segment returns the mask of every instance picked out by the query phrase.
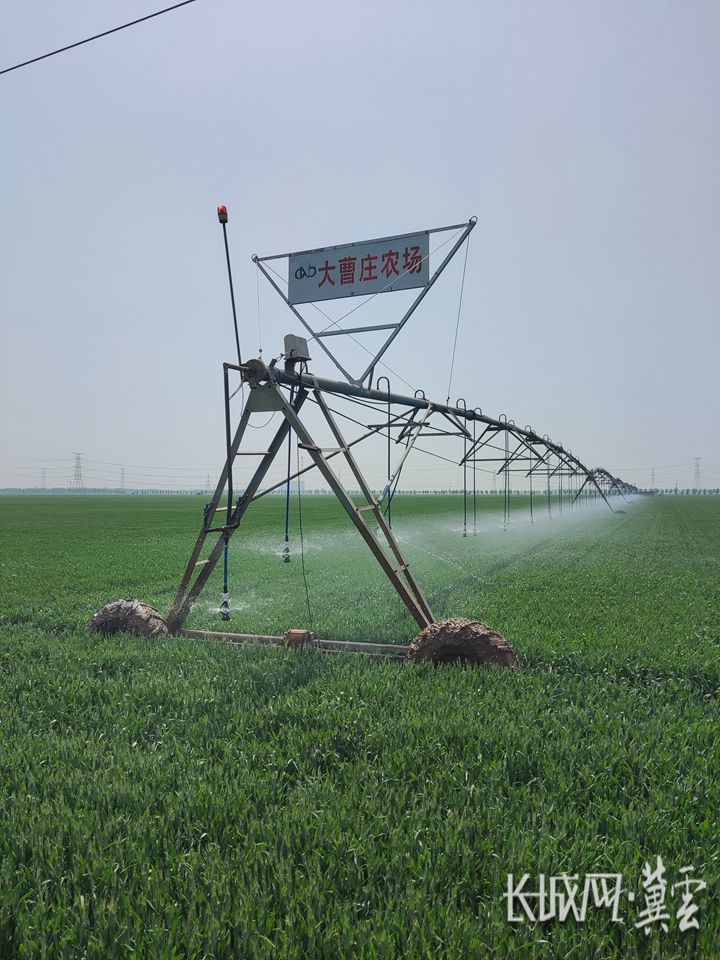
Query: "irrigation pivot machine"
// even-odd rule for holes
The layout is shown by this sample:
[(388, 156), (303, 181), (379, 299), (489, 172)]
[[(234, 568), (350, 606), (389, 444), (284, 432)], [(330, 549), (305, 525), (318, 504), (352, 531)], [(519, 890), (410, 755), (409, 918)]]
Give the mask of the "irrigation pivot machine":
[[(259, 273), (282, 300), (303, 331), (285, 336), (282, 352), (268, 364), (260, 358), (242, 360), (227, 238), (227, 209), (222, 205), (217, 211), (223, 231), (238, 361), (223, 363), (226, 458), (166, 622), (151, 610), (153, 628), (194, 636), (285, 643), (309, 643), (324, 649), (346, 649), (401, 655), (438, 662), (459, 659), (517, 665), (515, 654), (502, 637), (480, 622), (456, 618), (439, 623), (392, 530), (392, 502), (403, 468), (414, 449), (458, 464), (463, 478), (463, 535), (476, 531), (476, 470), (491, 467), (503, 485), (505, 524), (510, 516), (511, 474), (521, 474), (529, 487), (531, 517), (546, 496), (549, 510), (551, 484), (573, 504), (591, 497), (602, 499), (612, 511), (611, 497), (624, 497), (637, 490), (601, 468), (591, 469), (563, 445), (501, 415), (497, 420), (459, 399), (453, 404), (429, 398), (421, 389), (407, 395), (393, 390), (386, 374), (376, 378), (377, 369), (388, 369), (382, 359), (458, 252), (464, 247), (463, 286), (469, 240), (477, 221), (474, 217), (465, 223), (360, 242), (253, 259)], [(221, 559), (225, 569), (220, 617), (229, 620), (227, 565), (228, 545), (254, 502), (284, 487), (289, 499), (290, 483), (317, 469), (418, 626), (420, 633), (409, 647), (322, 640), (305, 630), (289, 630), (281, 637), (259, 637), (220, 631), (193, 631), (183, 629), (190, 611)], [(383, 294), (410, 290), (413, 300), (392, 322), (347, 325), (347, 318)], [(356, 457), (355, 447), (378, 435), (387, 443), (387, 477), (382, 491), (373, 490)], [(246, 449), (247, 432), (253, 417), (278, 414), (275, 432), (263, 450)], [(112, 603), (95, 617), (128, 630), (143, 604), (123, 608)], [(311, 352), (323, 351), (342, 379), (318, 377), (311, 370)], [(240, 457), (252, 459), (254, 470), (238, 496), (233, 468)], [(366, 355), (361, 368), (352, 373), (341, 349), (350, 340)], [(351, 308), (334, 320), (318, 304), (350, 297)], [(270, 467), (287, 450), (287, 474), (278, 484), (266, 481)], [(312, 463), (291, 469), (293, 436), (297, 447)], [(438, 445), (454, 437), (454, 457), (437, 453)], [(235, 423), (232, 398), (240, 392), (242, 408)], [(351, 476), (359, 504), (339, 478)], [(375, 347), (370, 351), (360, 339), (370, 334)], [(322, 321), (311, 326), (307, 308)], [(287, 544), (282, 559), (290, 560)]]

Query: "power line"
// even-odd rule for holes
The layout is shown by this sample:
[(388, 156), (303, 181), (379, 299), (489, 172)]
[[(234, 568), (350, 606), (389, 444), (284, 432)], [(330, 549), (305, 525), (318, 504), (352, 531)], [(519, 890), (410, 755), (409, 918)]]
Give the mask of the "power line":
[(669, 465), (655, 466), (646, 467), (648, 466), (638, 466), (619, 468), (623, 472), (644, 471), (650, 469), (662, 470), (665, 469), (671, 469), (688, 466), (687, 462), (683, 463)]
[(39, 61), (85, 44), (161, 15), (172, 11), (178, 8), (194, 2), (196, 0), (181, 0), (183, 1), (135, 20), (52, 51), (1, 70), (0, 75), (13, 71)]
[(57, 458), (16, 458), (0, 456), (0, 461), (10, 461), (18, 463), (37, 463), (58, 462), (67, 463), (71, 461), (73, 457)]
[(196, 467), (166, 466), (132, 464), (115, 462), (86, 459), (86, 462), (90, 464), (101, 464), (109, 466), (123, 467), (124, 466), (140, 469), (164, 471), (187, 471), (193, 473), (206, 473), (207, 467)]

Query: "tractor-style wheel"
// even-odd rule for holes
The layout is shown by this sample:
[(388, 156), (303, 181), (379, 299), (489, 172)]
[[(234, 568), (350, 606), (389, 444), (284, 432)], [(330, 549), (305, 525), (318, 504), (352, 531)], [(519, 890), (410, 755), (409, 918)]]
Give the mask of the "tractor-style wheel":
[(520, 666), (520, 661), (512, 647), (502, 636), (494, 631), (484, 623), (463, 618), (451, 618), (428, 626), (412, 641), (407, 654), (407, 660), (415, 663), (429, 661), (436, 665), (450, 664), (495, 665), (516, 668)]
[(166, 621), (149, 605), (134, 599), (125, 599), (110, 603), (97, 612), (88, 626), (89, 631), (105, 634), (126, 633), (147, 637), (161, 636), (169, 633)]

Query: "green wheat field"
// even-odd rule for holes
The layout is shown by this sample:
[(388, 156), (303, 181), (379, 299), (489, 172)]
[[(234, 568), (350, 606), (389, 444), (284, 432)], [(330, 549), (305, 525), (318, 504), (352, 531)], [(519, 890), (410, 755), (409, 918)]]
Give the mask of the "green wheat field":
[[(438, 618), (453, 615), (483, 619), (510, 641), (523, 662), (522, 670), (413, 667), (381, 658), (183, 639), (99, 638), (84, 629), (94, 612), (111, 600), (134, 595), (166, 613), (203, 517), (201, 497), (50, 496), (0, 497), (0, 958), (128, 958), (273, 960), (549, 958), (720, 958), (720, 737), (720, 497), (647, 497), (605, 508), (552, 503), (552, 518), (538, 496), (531, 525), (527, 499), (513, 496), (510, 527), (503, 529), (500, 498), (479, 496), (475, 528), (463, 539), (461, 496), (398, 496), (392, 524)], [(319, 637), (407, 643), (417, 630), (365, 547), (329, 497), (305, 496), (301, 505), (309, 610), (302, 573), (297, 502), (291, 504), (291, 564), (282, 564), (284, 500), (270, 496), (252, 508), (230, 551), (232, 630), (275, 634), (291, 627), (312, 627)], [(506, 892), (510, 873), (537, 892), (539, 875), (623, 874), (620, 920), (592, 902), (582, 916), (509, 923)], [(637, 927), (647, 902), (642, 869), (662, 857), (666, 920)], [(221, 573), (218, 568), (186, 626), (218, 629)], [(681, 931), (679, 879), (693, 866), (697, 926)]]

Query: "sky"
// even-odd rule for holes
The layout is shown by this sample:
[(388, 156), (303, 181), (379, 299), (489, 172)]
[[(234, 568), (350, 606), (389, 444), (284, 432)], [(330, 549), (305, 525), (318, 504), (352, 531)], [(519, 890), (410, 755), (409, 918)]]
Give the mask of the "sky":
[[(423, 389), (431, 399), (463, 398), (492, 416), (503, 413), (561, 442), (589, 466), (599, 465), (639, 486), (673, 486), (692, 486), (693, 458), (701, 457), (702, 484), (720, 487), (717, 368), (720, 351), (720, 6), (713, 0), (593, 0), (310, 3), (198, 0), (182, 9), (0, 77), (3, 188), (0, 197), (0, 487), (39, 486), (67, 486), (73, 475), (74, 452), (81, 452), (86, 486), (119, 486), (123, 466), (126, 486), (194, 487), (215, 479), (224, 461), (222, 362), (236, 359), (223, 242), (215, 208), (225, 202), (243, 357), (280, 355), (285, 334), (303, 332), (283, 303), (258, 277), (251, 257), (364, 240), (478, 219), (470, 240), (464, 286), (461, 250), (387, 354), (393, 390)], [(0, 0), (0, 69), (160, 9), (147, 0), (38, 0), (30, 5)], [(458, 486), (458, 467), (420, 457), (406, 469), (409, 486)], [(388, 292), (353, 317), (359, 323), (392, 322), (409, 295)], [(383, 446), (375, 444), (363, 464), (373, 482), (383, 479)], [(310, 368), (321, 376), (336, 374), (317, 349)], [(348, 308), (337, 301), (320, 305), (336, 318)], [(457, 350), (449, 384), (456, 324)]]

